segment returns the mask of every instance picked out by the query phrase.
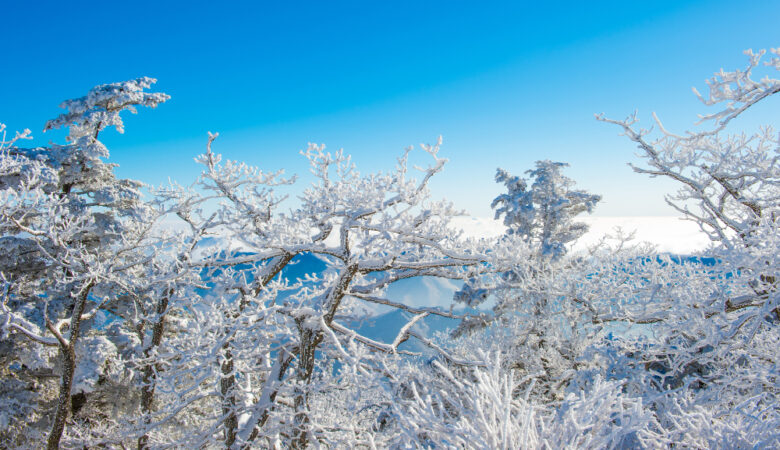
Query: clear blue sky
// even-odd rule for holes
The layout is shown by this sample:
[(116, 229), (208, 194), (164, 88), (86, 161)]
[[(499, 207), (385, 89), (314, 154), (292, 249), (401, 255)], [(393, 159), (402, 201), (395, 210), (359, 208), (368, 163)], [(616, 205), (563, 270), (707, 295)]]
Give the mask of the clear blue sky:
[[(703, 81), (720, 68), (733, 69), (744, 65), (743, 49), (780, 46), (779, 1), (642, 1), (558, 3), (421, 1), (355, 2), (77, 2), (7, 1), (0, 6), (2, 62), (0, 72), (0, 120), (13, 129), (32, 128), (38, 143), (62, 140), (62, 133), (41, 133), (45, 121), (59, 114), (59, 101), (83, 95), (91, 86), (148, 75), (160, 79), (157, 88), (173, 97), (156, 110), (144, 110), (126, 120), (126, 134), (107, 132), (104, 136), (120, 175), (158, 185), (170, 177), (188, 185), (200, 171), (191, 158), (203, 151), (207, 131), (220, 131), (216, 151), (266, 169), (286, 168), (289, 173), (307, 174), (307, 166), (297, 152), (309, 142), (326, 143), (330, 149), (345, 148), (363, 171), (391, 168), (402, 147), (444, 136), (443, 154), (452, 161), (433, 186), (436, 195), (445, 196), (476, 215), (490, 215), (489, 202), (501, 189), (492, 181), (496, 166), (521, 173), (539, 159), (567, 160), (572, 166), (567, 172), (582, 187), (605, 196), (599, 215), (671, 215), (661, 197), (675, 186), (631, 173), (625, 162), (635, 160), (632, 145), (613, 128), (592, 119), (598, 111), (620, 119), (637, 108), (646, 120), (654, 110), (677, 131), (693, 122), (703, 108), (691, 93), (690, 86), (704, 87)], [(776, 117), (776, 100), (744, 119), (742, 125), (754, 125)]]

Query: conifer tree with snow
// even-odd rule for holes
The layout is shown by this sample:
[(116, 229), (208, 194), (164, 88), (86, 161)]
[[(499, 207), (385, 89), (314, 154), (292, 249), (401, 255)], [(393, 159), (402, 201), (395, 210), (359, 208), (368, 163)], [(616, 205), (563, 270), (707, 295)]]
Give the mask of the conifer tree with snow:
[(536, 168), (526, 172), (532, 180), (530, 187), (527, 180), (510, 174), (503, 169), (497, 169), (495, 179), (506, 186), (507, 192), (496, 197), (490, 206), (495, 209), (495, 219), (503, 218), (503, 222), (509, 235), (516, 235), (529, 244), (539, 248), (539, 253), (554, 259), (559, 258), (567, 252), (566, 245), (585, 234), (588, 228), (586, 224), (574, 221), (575, 217), (584, 212), (590, 213), (602, 196), (590, 194), (585, 191), (574, 189), (574, 181), (562, 174), (562, 169), (569, 164), (543, 160), (536, 162)]
[(591, 211), (602, 197), (574, 188), (575, 182), (561, 173), (568, 164), (546, 160), (536, 162), (536, 168), (528, 171), (531, 181), (510, 174), (501, 168), (497, 170), (496, 181), (505, 184), (507, 192), (496, 197), (491, 206), (496, 210), (496, 220), (502, 217), (507, 233), (494, 249), (494, 262), (503, 259), (503, 264), (496, 264), (495, 269), (503, 265), (509, 269), (471, 280), (456, 295), (456, 300), (475, 306), (489, 298), (495, 303), (490, 314), (464, 319), (452, 335), (456, 337), (462, 336), (466, 339), (478, 339), (486, 333), (499, 333), (501, 344), (496, 348), (504, 365), (517, 368), (521, 376), (535, 376), (537, 381), (534, 390), (552, 398), (560, 398), (562, 392), (557, 387), (565, 384), (579, 364), (576, 360), (595, 335), (592, 328), (579, 325), (587, 312), (578, 307), (562, 306), (558, 300), (558, 292), (577, 275), (585, 264), (577, 258), (567, 258), (567, 246), (588, 231), (586, 224), (575, 221), (576, 215)]
[[(46, 448), (58, 448), (68, 420), (75, 419), (87, 400), (124, 373), (115, 345), (101, 332), (92, 328), (102, 309), (117, 301), (133, 280), (140, 263), (154, 243), (149, 238), (151, 211), (140, 201), (139, 182), (117, 179), (113, 173), (114, 164), (103, 161), (109, 156), (106, 147), (98, 140), (100, 132), (109, 127), (122, 131), (121, 112), (139, 106), (154, 107), (169, 98), (163, 94), (143, 92), (156, 80), (143, 78), (136, 80), (95, 87), (84, 97), (61, 103), (66, 112), (46, 124), (45, 130), (62, 127), (70, 128), (66, 145), (26, 149), (15, 144), (29, 132), (2, 144), (2, 208), (0, 215), (5, 252), (2, 267), (4, 287), (2, 336), (12, 344), (3, 351), (4, 366), (9, 370), (3, 384), (16, 383), (14, 388), (4, 388), (4, 401), (9, 407), (3, 415), (8, 442), (36, 442), (45, 436)], [(19, 382), (28, 385), (25, 402), (17, 399)], [(111, 416), (103, 407), (98, 407), (97, 421)], [(18, 422), (28, 410), (31, 425)], [(16, 349), (31, 347), (26, 353)], [(59, 378), (57, 387), (50, 381)]]

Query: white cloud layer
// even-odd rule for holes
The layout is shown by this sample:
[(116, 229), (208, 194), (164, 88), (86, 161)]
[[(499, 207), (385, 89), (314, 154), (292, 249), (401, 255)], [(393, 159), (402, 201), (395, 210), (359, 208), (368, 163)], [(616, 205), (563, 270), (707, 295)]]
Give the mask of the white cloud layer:
[[(695, 223), (678, 217), (659, 216), (605, 217), (590, 217), (577, 218), (590, 226), (589, 232), (575, 243), (574, 250), (580, 250), (596, 243), (605, 235), (614, 235), (619, 227), (624, 234), (634, 233), (635, 242), (647, 242), (652, 244), (661, 252), (667, 252), (679, 254), (689, 254), (704, 250), (709, 245), (709, 239), (698, 227)], [(466, 235), (473, 237), (497, 237), (505, 231), (502, 222), (490, 218), (478, 217), (459, 217), (453, 220), (453, 226), (463, 230)]]

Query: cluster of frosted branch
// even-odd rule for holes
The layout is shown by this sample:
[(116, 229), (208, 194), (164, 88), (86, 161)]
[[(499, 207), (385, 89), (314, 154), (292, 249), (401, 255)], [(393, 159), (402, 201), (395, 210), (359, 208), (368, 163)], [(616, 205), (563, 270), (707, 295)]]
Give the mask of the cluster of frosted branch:
[(627, 446), (652, 446), (657, 435), (652, 431), (654, 419), (650, 411), (644, 409), (641, 399), (623, 395), (621, 383), (596, 378), (589, 387), (578, 394), (570, 394), (556, 407), (537, 402), (531, 394), (535, 381), (530, 377), (519, 378), (515, 373), (501, 370), (502, 362), (493, 357), (488, 368), (472, 370), (469, 375), (456, 374), (440, 364), (436, 364), (436, 377), (410, 383), (408, 400), (397, 403), (394, 408), (399, 424), (395, 445), (416, 446), (445, 445), (451, 447), (469, 447), (510, 449), (515, 448), (604, 448)]
[[(186, 241), (193, 243), (180, 265), (199, 269), (204, 286), (197, 294), (198, 303), (166, 302), (186, 324), (181, 334), (169, 329), (165, 339), (155, 342), (145, 341), (133, 364), (146, 370), (143, 382), (154, 384), (155, 397), (168, 399), (166, 408), (149, 408), (134, 432), (145, 443), (166, 442), (196, 447), (220, 441), (235, 447), (280, 442), (297, 445), (335, 435), (332, 427), (321, 424), (328, 412), (312, 410), (324, 393), (337, 388), (350, 377), (391, 376), (385, 359), (411, 354), (400, 345), (413, 338), (453, 365), (482, 365), (480, 361), (460, 359), (416, 331), (415, 324), (429, 314), (453, 318), (464, 317), (438, 308), (414, 308), (385, 297), (386, 287), (399, 280), (423, 276), (457, 279), (480, 270), (488, 258), (485, 245), (463, 240), (447, 226), (450, 217), (459, 213), (447, 202), (430, 202), (427, 184), (447, 161), (437, 156), (441, 140), (421, 148), (432, 160), (418, 181), (408, 175), (411, 148), (405, 150), (394, 172), (361, 175), (343, 151), (332, 154), (313, 144), (303, 154), (308, 160), (316, 181), (302, 194), (300, 207), (286, 213), (276, 211), (286, 195), (276, 193), (296, 180), (282, 178), (282, 172), (268, 173), (242, 163), (226, 161), (212, 150), (217, 134), (210, 134), (206, 153), (196, 159), (205, 169), (192, 188), (174, 187), (156, 190), (158, 209), (182, 218), (188, 230)], [(352, 327), (367, 311), (361, 303), (385, 305), (416, 314), (391, 342), (381, 342), (361, 335)], [(282, 276), (299, 261), (311, 257), (325, 266), (324, 272), (291, 281)], [(175, 434), (171, 424), (195, 414), (201, 424), (197, 433)], [(335, 360), (345, 367), (338, 376), (324, 377)], [(205, 236), (227, 245), (201, 246)], [(148, 327), (158, 323), (146, 313)], [(200, 411), (221, 411), (206, 417)]]
[[(629, 139), (637, 143), (640, 156), (645, 159), (648, 167), (632, 166), (636, 172), (671, 178), (681, 184), (680, 190), (674, 195), (667, 197), (667, 202), (685, 216), (696, 222), (714, 241), (727, 243), (734, 234), (745, 237), (760, 218), (780, 200), (780, 143), (777, 132), (769, 126), (752, 135), (739, 134), (722, 136), (721, 132), (731, 120), (756, 103), (780, 91), (780, 80), (767, 77), (755, 82), (751, 77), (764, 51), (757, 53), (747, 52), (751, 61), (746, 70), (730, 72), (722, 71), (709, 80), (710, 94), (708, 99), (699, 96), (705, 104), (716, 106), (725, 105), (716, 112), (702, 117), (702, 121), (715, 120), (718, 124), (713, 130), (687, 133), (685, 137), (666, 131), (658, 117), (653, 115), (661, 135), (652, 139), (651, 130), (634, 128), (638, 120), (635, 113), (623, 121), (608, 119), (601, 115), (597, 116), (598, 120), (619, 125)], [(778, 58), (773, 58), (767, 65), (780, 70)]]
[[(710, 121), (716, 121), (717, 127), (712, 133), (724, 129), (729, 122), (758, 102), (780, 91), (780, 80), (771, 78), (767, 75), (760, 80), (753, 80), (753, 72), (760, 64), (761, 58), (767, 53), (763, 49), (756, 53), (751, 50), (744, 51), (749, 59), (749, 65), (743, 70), (736, 70), (732, 72), (727, 72), (722, 69), (706, 82), (709, 88), (709, 94), (706, 99), (694, 87), (692, 92), (706, 105), (711, 106), (725, 103), (725, 107), (719, 111), (713, 113), (700, 116), (701, 122)], [(780, 47), (769, 51), (775, 55), (763, 65), (780, 70)]]

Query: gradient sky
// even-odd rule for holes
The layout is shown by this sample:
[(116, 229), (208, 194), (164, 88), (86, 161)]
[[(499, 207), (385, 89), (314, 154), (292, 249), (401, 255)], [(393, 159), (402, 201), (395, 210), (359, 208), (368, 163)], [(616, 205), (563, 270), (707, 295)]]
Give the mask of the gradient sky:
[[(10, 130), (33, 129), (36, 143), (62, 142), (64, 133), (41, 133), (45, 121), (59, 114), (58, 104), (64, 99), (81, 96), (94, 85), (145, 76), (159, 78), (156, 88), (173, 96), (169, 102), (126, 119), (126, 134), (107, 132), (102, 135), (121, 176), (159, 185), (171, 178), (188, 185), (200, 172), (192, 157), (204, 151), (207, 131), (220, 132), (215, 151), (269, 170), (283, 168), (306, 177), (308, 169), (298, 151), (312, 141), (351, 153), (361, 171), (389, 169), (404, 146), (445, 138), (441, 153), (451, 161), (432, 186), (436, 196), (445, 196), (474, 215), (490, 216), (489, 203), (502, 189), (492, 181), (496, 166), (518, 173), (530, 168), (538, 158), (570, 162), (567, 173), (582, 187), (605, 197), (596, 214), (606, 216), (674, 215), (662, 198), (676, 186), (633, 173), (625, 163), (636, 160), (632, 144), (618, 135), (619, 129), (593, 120), (594, 112), (621, 119), (637, 108), (645, 122), (655, 110), (672, 130), (686, 130), (705, 109), (691, 93), (692, 85), (704, 91), (704, 80), (722, 67), (729, 70), (745, 66), (744, 50), (780, 46), (779, 1), (642, 1), (557, 3), (426, 1), (348, 2), (77, 2), (3, 1), (0, 30), (0, 119)], [(734, 124), (749, 129), (777, 117), (778, 99), (772, 99)]]

